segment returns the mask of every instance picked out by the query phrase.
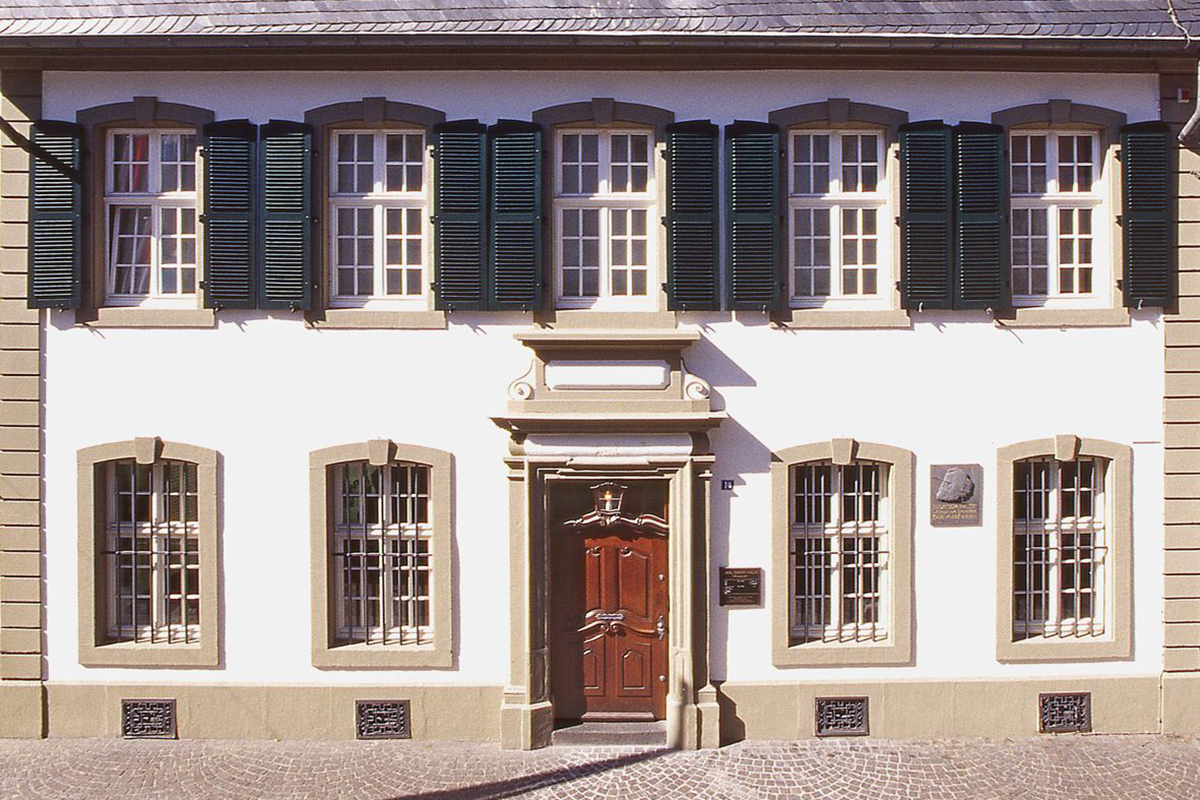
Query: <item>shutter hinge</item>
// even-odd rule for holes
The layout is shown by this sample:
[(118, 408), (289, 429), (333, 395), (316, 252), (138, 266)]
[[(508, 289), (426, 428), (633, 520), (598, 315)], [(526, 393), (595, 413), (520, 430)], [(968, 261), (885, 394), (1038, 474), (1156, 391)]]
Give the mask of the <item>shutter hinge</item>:
[(1116, 224), (1123, 227), (1124, 219), (1123, 215), (1116, 215), (1115, 218)]
[(197, 218), (200, 223), (206, 224), (208, 220), (207, 219), (207, 215), (203, 213), (200, 213)]
[(667, 216), (663, 216), (660, 221), (662, 226), (667, 226), (669, 221)]

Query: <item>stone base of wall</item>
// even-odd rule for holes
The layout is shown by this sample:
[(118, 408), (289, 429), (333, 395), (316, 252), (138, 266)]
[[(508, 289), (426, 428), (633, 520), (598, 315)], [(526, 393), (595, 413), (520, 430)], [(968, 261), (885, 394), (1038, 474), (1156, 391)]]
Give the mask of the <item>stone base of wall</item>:
[[(1096, 733), (1200, 733), (1200, 676), (1167, 675), (1163, 676), (1013, 679), (1001, 680), (914, 680), (854, 683), (724, 683), (719, 692), (721, 743), (725, 744), (748, 739), (794, 740), (815, 736), (814, 699), (820, 697), (868, 697), (870, 736), (880, 738), (926, 738), (1031, 736), (1038, 733), (1038, 694), (1049, 692), (1091, 692), (1092, 730)], [(178, 735), (182, 739), (225, 738), (334, 740), (355, 738), (355, 700), (410, 700), (412, 739), (500, 742), (502, 686), (335, 686), (75, 684), (45, 683), (45, 702), (40, 686), (0, 686), (0, 736), (105, 737), (121, 736), (121, 699), (175, 699)]]
[(53, 737), (121, 737), (121, 699), (175, 699), (178, 738), (185, 739), (239, 739), (334, 740), (355, 738), (355, 704), (357, 700), (409, 700), (413, 740), (458, 740), (486, 742), (499, 740), (501, 687), (364, 685), (330, 687), (326, 686), (66, 684), (46, 683), (47, 711), (46, 735)]
[[(929, 738), (1030, 736), (1038, 733), (1038, 695), (1042, 693), (1091, 692), (1092, 730), (1097, 733), (1152, 733), (1160, 731), (1159, 676), (1042, 679), (972, 680), (925, 680), (849, 683), (726, 683), (721, 686), (721, 740), (723, 744), (748, 739), (793, 740), (815, 736), (814, 699), (818, 697), (868, 697), (870, 736), (881, 738)], [(1200, 697), (1200, 679), (1196, 680), (1195, 697)]]

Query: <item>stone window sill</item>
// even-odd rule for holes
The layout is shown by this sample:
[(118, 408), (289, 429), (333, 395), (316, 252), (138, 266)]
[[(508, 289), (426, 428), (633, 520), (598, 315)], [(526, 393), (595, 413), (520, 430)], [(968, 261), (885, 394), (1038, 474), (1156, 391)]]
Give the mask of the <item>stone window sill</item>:
[(89, 327), (102, 328), (209, 328), (216, 326), (216, 316), (214, 310), (197, 308), (104, 307), (76, 313), (76, 322)]
[(1106, 638), (1087, 641), (1068, 640), (1054, 641), (1043, 639), (1030, 639), (1017, 642), (1001, 640), (997, 642), (997, 660), (1003, 663), (1072, 662), (1128, 659), (1131, 655), (1131, 649), (1128, 637), (1119, 636), (1115, 638)]
[(386, 310), (339, 308), (328, 308), (308, 321), (313, 328), (344, 329), (445, 329), (447, 325), (446, 313), (442, 311), (414, 310)]
[(141, 643), (114, 643), (80, 647), (79, 663), (86, 667), (218, 667), (218, 654), (215, 646), (203, 644), (195, 645), (147, 644)]
[(851, 644), (826, 644), (816, 643), (778, 647), (773, 655), (773, 666), (780, 667), (840, 666), (905, 665), (911, 662), (910, 649), (902, 643), (890, 642), (869, 645)]
[(356, 645), (352, 644), (323, 648), (314, 648), (312, 656), (314, 666), (320, 668), (368, 669), (405, 668), (446, 668), (452, 666), (452, 657), (448, 651), (429, 646), (395, 645)]
[(997, 327), (1019, 328), (1084, 327), (1126, 327), (1130, 325), (1130, 315), (1126, 308), (1106, 308), (1084, 309), (1027, 307), (1019, 307), (994, 321)]
[(797, 308), (786, 312), (777, 319), (778, 324), (783, 328), (806, 329), (911, 329), (912, 320), (904, 309), (881, 310), (824, 309), (816, 308)]

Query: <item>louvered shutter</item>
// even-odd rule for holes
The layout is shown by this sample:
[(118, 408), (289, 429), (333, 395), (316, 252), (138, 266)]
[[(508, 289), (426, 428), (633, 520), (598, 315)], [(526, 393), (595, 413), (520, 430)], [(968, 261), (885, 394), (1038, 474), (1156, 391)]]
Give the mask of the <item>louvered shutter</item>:
[(1007, 220), (1008, 197), (1004, 151), (1004, 132), (1002, 126), (980, 123), (960, 123), (953, 130), (955, 295), (954, 308), (1000, 310), (1008, 305), (1010, 277)]
[(1164, 122), (1148, 122), (1125, 126), (1121, 131), (1123, 211), (1124, 267), (1123, 291), (1125, 305), (1132, 308), (1147, 306), (1160, 307), (1169, 305), (1174, 297), (1175, 247), (1172, 192), (1171, 141), (1169, 129)]
[(450, 310), (487, 308), (486, 189), (486, 127), (476, 120), (440, 123), (435, 128), (435, 265), (435, 304), (438, 309)]
[(30, 308), (79, 308), (82, 297), (81, 217), (82, 205), (81, 178), (81, 128), (73, 123), (41, 120), (33, 126), (29, 210), (28, 289), (27, 303)]
[(734, 310), (777, 310), (782, 302), (779, 190), (779, 131), (773, 124), (739, 121), (725, 127), (727, 153), (728, 307)]
[(940, 121), (911, 123), (900, 127), (901, 173), (901, 295), (903, 308), (951, 308), (953, 303), (952, 286), (951, 187), (951, 128)]
[(313, 290), (311, 191), (312, 169), (312, 128), (308, 124), (273, 120), (260, 128), (258, 221), (259, 227), (259, 255), (258, 306), (265, 309), (284, 308), (295, 310), (309, 310), (312, 304)]
[(542, 171), (542, 132), (540, 126), (529, 122), (503, 120), (489, 128), (491, 177), (490, 200), (490, 275), (489, 306), (494, 309), (536, 310), (541, 307), (543, 278)]
[(707, 121), (692, 121), (669, 124), (666, 130), (666, 186), (667, 284), (669, 308), (682, 310), (716, 310), (720, 309), (718, 214), (718, 127)]
[(243, 119), (205, 124), (202, 133), (204, 152), (204, 274), (205, 306), (211, 308), (254, 308), (256, 304), (254, 273), (255, 251), (254, 228), (254, 168), (257, 127)]

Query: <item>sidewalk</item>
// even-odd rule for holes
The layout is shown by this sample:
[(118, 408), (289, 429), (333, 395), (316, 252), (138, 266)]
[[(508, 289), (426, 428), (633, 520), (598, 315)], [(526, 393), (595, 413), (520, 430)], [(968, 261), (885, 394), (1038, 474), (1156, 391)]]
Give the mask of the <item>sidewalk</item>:
[(1157, 736), (1074, 736), (993, 740), (957, 740), (914, 742), (863, 740), (741, 743), (717, 751), (681, 752), (640, 748), (559, 748), (519, 754), (481, 745), (396, 742), (294, 742), (70, 740), (0, 741), (0, 798), (163, 799), (479, 800), (569, 798), (629, 800), (810, 798), (814, 800), (1022, 799), (1035, 800), (1195, 800), (1200, 797), (1200, 738)]

